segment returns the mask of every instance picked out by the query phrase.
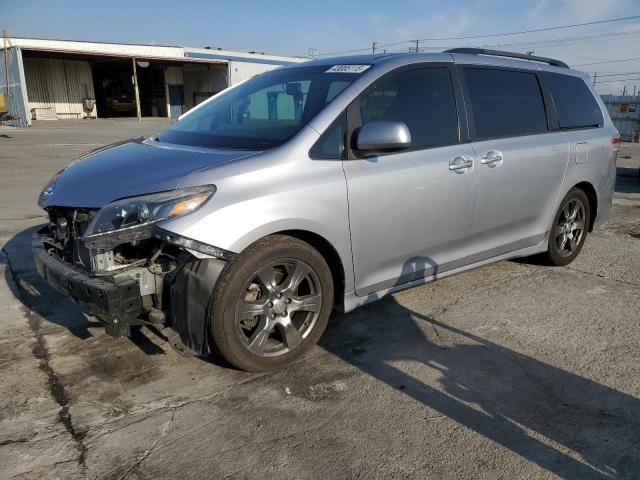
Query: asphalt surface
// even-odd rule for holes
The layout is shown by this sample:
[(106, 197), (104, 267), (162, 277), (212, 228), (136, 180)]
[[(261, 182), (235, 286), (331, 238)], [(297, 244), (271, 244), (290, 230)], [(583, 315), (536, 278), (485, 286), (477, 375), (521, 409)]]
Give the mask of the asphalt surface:
[(125, 138), (151, 134), (163, 128), (165, 121), (100, 121), (38, 123), (28, 130), (0, 129), (0, 396), (0, 478), (40, 479), (261, 478), (299, 479), (358, 478), (640, 478), (640, 182), (635, 176), (640, 165), (640, 147), (623, 145), (616, 197), (609, 223), (589, 237), (581, 256), (567, 268), (548, 268), (526, 260), (503, 262), (392, 296), (347, 315), (335, 315), (318, 347), (302, 360), (283, 371), (257, 375), (234, 370), (217, 359), (181, 358), (156, 333), (145, 329), (133, 339), (112, 339), (74, 304), (44, 285), (34, 270), (29, 241), (34, 227), (45, 222), (35, 198), (49, 177), (80, 153)]

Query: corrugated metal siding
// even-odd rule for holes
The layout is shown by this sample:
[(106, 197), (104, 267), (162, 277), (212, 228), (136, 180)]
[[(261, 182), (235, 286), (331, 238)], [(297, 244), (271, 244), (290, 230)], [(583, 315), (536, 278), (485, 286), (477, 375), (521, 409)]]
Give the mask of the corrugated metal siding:
[[(165, 67), (165, 94), (167, 105), (167, 116), (170, 117), (172, 116), (172, 109), (170, 101), (170, 86), (183, 85), (183, 67), (171, 66)], [(174, 114), (176, 111), (174, 109)]]
[(75, 118), (84, 118), (82, 99), (86, 97), (95, 98), (90, 63), (85, 61), (41, 58), (34, 58), (26, 57), (24, 62), (30, 111), (35, 108), (52, 108), (62, 119)]
[(183, 67), (172, 66), (168, 66), (165, 70), (165, 80), (168, 85), (183, 85)]
[[(7, 100), (9, 113), (19, 119), (4, 122), (5, 124), (20, 127), (28, 127), (31, 123), (31, 117), (27, 107), (27, 94), (22, 59), (22, 55), (20, 49), (14, 47), (8, 49), (9, 53), (9, 94)], [(0, 93), (7, 95), (7, 90), (6, 73), (4, 61), (4, 50), (0, 48)]]
[(638, 121), (631, 119), (614, 119), (614, 124), (618, 130), (623, 141), (633, 141), (634, 138), (637, 137)]
[(155, 57), (180, 58), (184, 58), (184, 51), (182, 47), (165, 46), (140, 45), (77, 41), (63, 40), (30, 39), (22, 38), (12, 38), (13, 45), (26, 49), (47, 50), (59, 50), (76, 52), (95, 53), (124, 56)]
[(603, 95), (602, 98), (606, 106), (613, 123), (620, 133), (621, 137), (623, 141), (637, 141), (640, 134), (640, 96), (633, 96), (627, 95), (623, 96), (609, 95)]

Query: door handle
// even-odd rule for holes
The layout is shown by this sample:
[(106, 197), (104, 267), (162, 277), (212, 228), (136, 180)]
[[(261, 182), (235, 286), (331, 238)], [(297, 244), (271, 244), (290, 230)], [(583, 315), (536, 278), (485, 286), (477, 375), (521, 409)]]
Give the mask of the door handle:
[(494, 167), (499, 166), (503, 163), (504, 159), (502, 152), (497, 150), (489, 150), (485, 155), (481, 157), (480, 162), (490, 167)]
[(466, 156), (457, 156), (449, 161), (449, 170), (459, 174), (465, 173), (473, 167), (473, 158)]

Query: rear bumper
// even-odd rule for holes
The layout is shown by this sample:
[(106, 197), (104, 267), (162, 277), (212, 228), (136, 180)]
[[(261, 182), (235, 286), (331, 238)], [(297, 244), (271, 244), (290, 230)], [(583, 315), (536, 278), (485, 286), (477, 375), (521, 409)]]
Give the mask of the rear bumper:
[(49, 285), (58, 291), (69, 296), (99, 318), (105, 326), (107, 333), (113, 336), (119, 336), (128, 335), (130, 325), (146, 323), (138, 320), (143, 309), (138, 282), (131, 278), (116, 278), (109, 276), (96, 277), (74, 267), (53, 256), (49, 255), (45, 249), (39, 231), (32, 238), (32, 248), (35, 264), (38, 272)]
[(597, 193), (598, 202), (596, 216), (593, 222), (593, 230), (597, 229), (604, 224), (609, 217), (610, 212), (613, 202), (613, 196), (615, 189), (616, 180), (617, 178), (615, 164), (609, 175), (603, 178), (600, 186), (600, 190)]

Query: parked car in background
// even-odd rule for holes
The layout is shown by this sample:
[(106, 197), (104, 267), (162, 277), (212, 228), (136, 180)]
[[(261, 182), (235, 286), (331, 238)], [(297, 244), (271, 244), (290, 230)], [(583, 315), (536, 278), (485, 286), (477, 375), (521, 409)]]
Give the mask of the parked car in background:
[(543, 254), (551, 265), (567, 265), (580, 253), (588, 233), (606, 219), (612, 199), (619, 136), (599, 98), (592, 92), (585, 75), (556, 60), (466, 48), (437, 54), (385, 54), (317, 60), (269, 71), (227, 90), (191, 110), (155, 138), (124, 143), (92, 153), (62, 170), (44, 189), (38, 200), (51, 220), (32, 240), (37, 269), (49, 284), (87, 306), (114, 336), (127, 335), (133, 325), (157, 325), (184, 350), (204, 356), (215, 349), (237, 368), (258, 371), (279, 368), (297, 358), (319, 340), (334, 308), (347, 312), (389, 294), (499, 260)]

